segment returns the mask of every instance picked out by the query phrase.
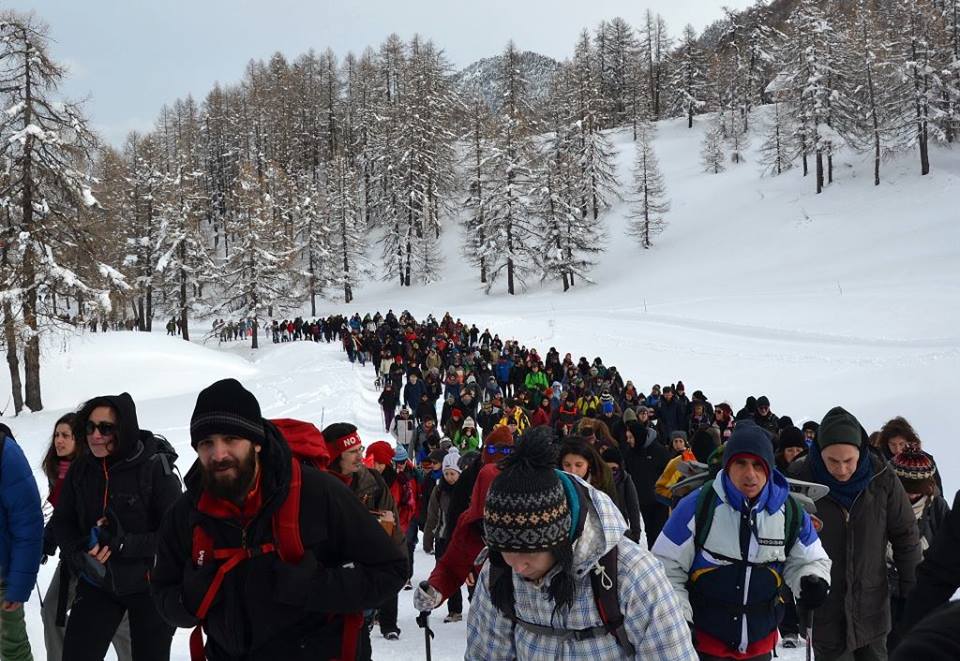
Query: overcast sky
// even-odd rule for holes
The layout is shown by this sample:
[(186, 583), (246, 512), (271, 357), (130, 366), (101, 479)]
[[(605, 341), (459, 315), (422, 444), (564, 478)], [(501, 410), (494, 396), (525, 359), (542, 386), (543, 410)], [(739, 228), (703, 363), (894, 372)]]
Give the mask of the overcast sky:
[(190, 94), (201, 101), (215, 82), (238, 82), (248, 60), (266, 58), (278, 49), (291, 59), (311, 48), (320, 51), (330, 47), (339, 55), (377, 45), (392, 31), (407, 39), (415, 33), (431, 38), (457, 68), (499, 52), (510, 37), (522, 48), (560, 59), (570, 56), (579, 30), (618, 15), (637, 27), (647, 7), (663, 15), (673, 36), (678, 36), (686, 22), (693, 24), (698, 31), (721, 16), (723, 5), (738, 9), (753, 4), (753, 0), (579, 0), (482, 0), (471, 2), (451, 0), (187, 0), (5, 0), (3, 7), (26, 11), (32, 10), (51, 26), (53, 56), (72, 70), (62, 91), (73, 99), (87, 98), (87, 113), (96, 128), (110, 143), (119, 144), (129, 130), (149, 130), (162, 104)]

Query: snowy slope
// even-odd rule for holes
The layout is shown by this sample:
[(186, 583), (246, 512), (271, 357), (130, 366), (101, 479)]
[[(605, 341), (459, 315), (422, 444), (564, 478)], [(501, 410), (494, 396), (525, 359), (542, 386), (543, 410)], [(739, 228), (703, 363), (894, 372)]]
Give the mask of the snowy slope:
[[(886, 183), (874, 189), (868, 159), (847, 155), (838, 158), (836, 184), (819, 197), (795, 171), (778, 178), (760, 178), (755, 160), (718, 175), (701, 174), (698, 155), (704, 120), (690, 132), (681, 121), (661, 122), (655, 144), (673, 204), (668, 227), (653, 250), (643, 251), (623, 235), (625, 204), (619, 204), (607, 215), (608, 248), (594, 274), (595, 282), (562, 295), (557, 285), (532, 283), (524, 296), (484, 295), (472, 269), (457, 258), (459, 233), (452, 225), (441, 240), (447, 261), (442, 281), (400, 292), (394, 283), (370, 283), (358, 289), (354, 305), (324, 304), (323, 313), (407, 308), (417, 315), (450, 313), (544, 350), (552, 345), (577, 357), (600, 355), (643, 389), (682, 378), (690, 391), (701, 388), (714, 402), (725, 400), (739, 406), (748, 394), (768, 394), (777, 413), (791, 415), (796, 422), (819, 417), (837, 402), (856, 413), (870, 431), (897, 413), (909, 418), (941, 465), (948, 494), (960, 488), (959, 453), (951, 441), (956, 375), (960, 369), (960, 276), (960, 227), (956, 203), (960, 180), (960, 153), (934, 149), (932, 175), (919, 178), (913, 153), (884, 163)], [(49, 336), (45, 343), (43, 381), (46, 411), (7, 420), (37, 467), (56, 417), (96, 394), (129, 390), (137, 401), (142, 426), (169, 436), (181, 454), (180, 469), (185, 472), (194, 457), (186, 434), (197, 391), (219, 377), (236, 376), (259, 397), (266, 417), (293, 416), (326, 423), (341, 419), (356, 422), (366, 443), (382, 438), (371, 369), (352, 368), (337, 347), (298, 343), (265, 347), (256, 353), (238, 345), (188, 344), (155, 332)], [(401, 594), (401, 641), (390, 645), (375, 635), (376, 658), (423, 659), (423, 640), (413, 621), (409, 592)], [(464, 624), (437, 624), (434, 659), (462, 657)], [(629, 133), (614, 132), (622, 182), (628, 182), (633, 156)], [(38, 602), (28, 603), (28, 620), (36, 658), (43, 658)], [(176, 659), (187, 659), (186, 634), (181, 632), (174, 644)], [(421, 554), (416, 558), (418, 578), (431, 569), (433, 560)], [(0, 392), (10, 392), (5, 371), (0, 376)], [(53, 567), (43, 567), (40, 582), (45, 586)], [(781, 658), (803, 658), (798, 651)]]

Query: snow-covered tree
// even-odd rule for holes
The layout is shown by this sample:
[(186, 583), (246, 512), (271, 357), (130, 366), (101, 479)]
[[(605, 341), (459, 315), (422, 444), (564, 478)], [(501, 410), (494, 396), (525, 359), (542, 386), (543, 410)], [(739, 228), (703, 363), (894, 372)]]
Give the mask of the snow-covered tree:
[(463, 167), (465, 171), (468, 190), (464, 205), (467, 212), (462, 219), (464, 242), (461, 252), (468, 261), (479, 269), (480, 283), (487, 284), (487, 269), (486, 245), (489, 240), (487, 221), (489, 194), (487, 187), (490, 176), (488, 161), (492, 148), (489, 143), (492, 118), (489, 108), (482, 96), (480, 87), (478, 82), (473, 96), (468, 100), (468, 130), (465, 140), (468, 146), (464, 153)]
[(95, 141), (79, 106), (58, 98), (56, 92), (66, 72), (50, 55), (47, 27), (32, 16), (5, 11), (0, 18), (0, 96), (6, 109), (0, 116), (0, 153), (4, 166), (0, 179), (0, 203), (6, 211), (4, 246), (4, 287), (19, 294), (20, 318), (26, 327), (24, 347), (25, 405), (34, 411), (43, 409), (40, 379), (40, 349), (39, 332), (44, 319), (55, 318), (45, 309), (43, 290), (58, 288), (63, 291), (89, 291), (91, 287), (60, 263), (63, 252), (76, 249), (85, 230), (75, 221), (81, 211), (97, 204), (90, 191), (89, 164)]
[(673, 97), (674, 112), (687, 117), (688, 128), (692, 128), (695, 115), (702, 111), (707, 102), (707, 92), (706, 79), (707, 67), (704, 55), (698, 44), (696, 32), (690, 24), (685, 27), (681, 43), (672, 60), (670, 86)]
[(665, 104), (665, 91), (669, 77), (667, 66), (669, 52), (672, 44), (665, 21), (661, 15), (655, 14), (649, 9), (645, 13), (643, 25), (640, 29), (639, 48), (647, 83), (647, 94), (649, 101), (650, 118), (655, 119), (661, 119)]
[(353, 299), (353, 287), (368, 274), (369, 266), (365, 257), (366, 247), (366, 229), (359, 201), (359, 174), (342, 154), (332, 161), (327, 179), (327, 203), (330, 209), (330, 222), (334, 235), (332, 242), (331, 279), (334, 285), (342, 287), (344, 294), (344, 303), (350, 303)]
[(719, 119), (713, 121), (704, 134), (701, 150), (701, 162), (706, 172), (717, 174), (725, 170), (726, 155), (724, 147), (723, 124)]
[(575, 186), (578, 192), (578, 205), (584, 220), (590, 215), (596, 223), (602, 211), (608, 208), (612, 200), (617, 194), (617, 181), (615, 173), (615, 151), (606, 135), (602, 131), (602, 101), (599, 91), (599, 80), (595, 69), (589, 34), (583, 31), (577, 45), (569, 71), (566, 106), (570, 121), (576, 129), (576, 137), (564, 145), (575, 153), (575, 161), (581, 166), (575, 176)]
[(794, 140), (794, 132), (789, 123), (789, 116), (784, 112), (780, 103), (773, 103), (772, 112), (763, 129), (763, 141), (760, 147), (760, 161), (764, 174), (779, 175), (791, 168), (796, 155), (796, 148)]
[(490, 237), (482, 252), (490, 267), (487, 292), (501, 276), (506, 275), (508, 294), (515, 295), (518, 283), (523, 288), (527, 276), (538, 264), (537, 211), (533, 194), (536, 186), (539, 151), (536, 142), (537, 129), (534, 115), (528, 99), (527, 85), (520, 72), (519, 61), (520, 54), (512, 40), (504, 50), (499, 74), (499, 84), (503, 94), (501, 109), (493, 124), (492, 139), (493, 151), (490, 158), (491, 173), (486, 220), (486, 235)]
[(214, 312), (236, 314), (254, 322), (251, 347), (257, 349), (259, 332), (269, 320), (269, 314), (294, 307), (300, 302), (302, 293), (297, 291), (291, 271), (295, 250), (275, 220), (271, 198), (262, 179), (258, 177), (253, 163), (243, 163), (235, 187), (232, 192), (234, 213), (229, 222), (235, 241), (230, 256), (216, 270), (213, 283), (217, 292), (212, 296)]
[(632, 27), (622, 17), (615, 17), (609, 21), (602, 22), (595, 32), (594, 43), (601, 95), (604, 100), (604, 127), (619, 126), (628, 120), (630, 105), (630, 69), (637, 56), (638, 43)]
[(631, 203), (629, 233), (638, 240), (644, 249), (650, 249), (654, 237), (662, 232), (666, 224), (663, 216), (670, 210), (670, 203), (666, 196), (666, 188), (652, 144), (652, 128), (646, 126), (637, 137)]

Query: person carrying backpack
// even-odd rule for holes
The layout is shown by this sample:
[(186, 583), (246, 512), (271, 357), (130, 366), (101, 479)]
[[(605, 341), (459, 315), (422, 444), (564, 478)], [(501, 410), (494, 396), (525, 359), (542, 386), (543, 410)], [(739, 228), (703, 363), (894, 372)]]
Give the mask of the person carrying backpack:
[(102, 661), (125, 613), (129, 621), (133, 659), (167, 661), (174, 629), (162, 620), (150, 597), (148, 576), (157, 548), (157, 535), (165, 512), (181, 493), (179, 478), (171, 471), (177, 455), (167, 441), (139, 427), (134, 401), (128, 393), (96, 397), (86, 402), (77, 414), (74, 434), (85, 436), (89, 452), (75, 459), (65, 477), (51, 521), (54, 537), (61, 550), (61, 558), (79, 578), (64, 637), (62, 660)]
[(798, 597), (798, 604), (809, 612), (823, 604), (829, 588), (831, 563), (807, 514), (790, 495), (786, 479), (775, 467), (770, 436), (753, 423), (739, 423), (723, 450), (723, 468), (714, 479), (679, 501), (653, 548), (682, 603), (701, 660), (732, 659), (769, 660), (778, 640), (777, 628), (784, 610), (778, 593), (784, 581)]
[[(292, 453), (276, 425), (262, 418), (256, 398), (233, 378), (215, 382), (200, 393), (190, 423), (191, 443), (199, 455), (195, 468), (186, 475), (187, 490), (168, 511), (160, 531), (156, 565), (150, 575), (154, 601), (163, 618), (177, 627), (197, 627), (190, 640), (191, 660), (353, 659), (368, 657), (369, 650), (358, 649), (365, 609), (374, 608), (403, 584), (407, 565), (402, 551), (394, 545), (373, 516), (340, 480), (305, 463)], [(208, 637), (205, 645), (199, 624)]]
[(626, 524), (611, 499), (579, 479), (556, 469), (556, 449), (548, 429), (539, 427), (547, 433), (526, 434), (513, 453), (502, 460), (502, 472), (492, 481), (485, 502), (483, 526), (489, 557), (479, 575), (468, 618), (466, 658), (499, 661), (659, 659), (694, 661), (696, 657), (678, 598), (667, 581), (661, 564), (648, 552), (625, 537)]

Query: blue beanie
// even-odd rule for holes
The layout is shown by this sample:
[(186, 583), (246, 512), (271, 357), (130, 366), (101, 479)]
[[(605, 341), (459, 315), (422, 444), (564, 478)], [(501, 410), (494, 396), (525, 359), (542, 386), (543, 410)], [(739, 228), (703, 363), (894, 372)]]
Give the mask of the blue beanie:
[(401, 445), (397, 445), (394, 453), (393, 460), (396, 463), (403, 463), (407, 461), (409, 457), (406, 449)]
[(766, 464), (768, 476), (775, 467), (775, 463), (773, 451), (773, 440), (771, 435), (752, 421), (744, 420), (736, 423), (734, 430), (724, 447), (722, 462), (724, 469), (736, 455), (749, 454), (756, 456)]

